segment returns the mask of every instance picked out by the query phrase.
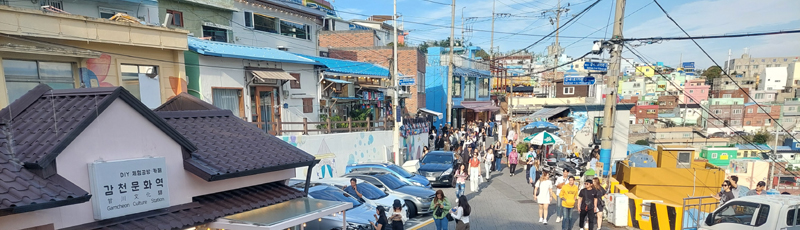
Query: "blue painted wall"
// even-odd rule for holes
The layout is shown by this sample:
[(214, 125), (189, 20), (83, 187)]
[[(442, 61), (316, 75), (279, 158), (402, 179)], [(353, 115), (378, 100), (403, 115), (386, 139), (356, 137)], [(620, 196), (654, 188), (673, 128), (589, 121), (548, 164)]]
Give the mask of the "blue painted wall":
[[(441, 55), (448, 55), (449, 49), (441, 47), (430, 47), (427, 51), (426, 80), (426, 108), (439, 112), (444, 114), (445, 119), (437, 120), (435, 123), (436, 127), (446, 124), (447, 111), (447, 89), (449, 82), (447, 82), (447, 74), (448, 70), (447, 66), (442, 66), (440, 62)], [(466, 81), (467, 77), (461, 77), (461, 87), (462, 95), (459, 97), (453, 97), (453, 106), (459, 106), (463, 100)], [(489, 101), (491, 98), (490, 94), (484, 97), (480, 97), (480, 79), (476, 79), (476, 101)], [(474, 59), (476, 53), (481, 49), (478, 47), (466, 47), (466, 55), (470, 58)], [(457, 47), (454, 51), (465, 51), (465, 48)], [(491, 80), (490, 82), (490, 90), (491, 88)]]

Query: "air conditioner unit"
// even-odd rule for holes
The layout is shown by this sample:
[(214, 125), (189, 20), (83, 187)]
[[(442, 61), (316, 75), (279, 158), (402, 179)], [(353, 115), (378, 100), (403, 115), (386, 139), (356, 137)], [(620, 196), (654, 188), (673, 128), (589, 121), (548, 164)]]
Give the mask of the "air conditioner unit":
[(347, 84), (346, 88), (347, 88), (346, 92), (347, 97), (355, 97), (355, 94), (356, 92), (354, 84)]

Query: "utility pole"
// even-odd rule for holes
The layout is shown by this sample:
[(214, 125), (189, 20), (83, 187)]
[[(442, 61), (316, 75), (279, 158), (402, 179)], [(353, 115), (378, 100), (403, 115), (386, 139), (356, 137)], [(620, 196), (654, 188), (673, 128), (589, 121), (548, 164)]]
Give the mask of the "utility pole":
[(400, 127), (402, 124), (402, 116), (401, 109), (399, 103), (399, 91), (400, 89), (398, 75), (398, 67), (397, 63), (398, 59), (398, 48), (397, 15), (397, 0), (393, 0), (393, 13), (392, 17), (393, 21), (393, 39), (394, 37), (393, 46), (392, 71), (392, 76), (394, 88), (393, 92), (392, 104), (394, 107), (394, 113), (395, 117), (393, 129), (393, 149), (395, 160), (395, 164), (400, 165)]
[(447, 99), (447, 112), (446, 110), (447, 118), (447, 122), (452, 124), (452, 107), (453, 102), (452, 98), (453, 88), (453, 77), (454, 71), (453, 67), (454, 49), (454, 36), (455, 10), (455, 6), (456, 0), (452, 0), (451, 11), (451, 30), (450, 39), (449, 49), (450, 47), (449, 53), (448, 70), (447, 83), (446, 81), (447, 87), (447, 93), (446, 91)]
[(616, 10), (614, 18), (613, 34), (611, 40), (613, 47), (610, 58), (611, 63), (608, 68), (608, 83), (607, 81), (604, 115), (604, 121), (602, 131), (600, 156), (600, 160), (603, 164), (603, 171), (604, 175), (609, 175), (611, 159), (615, 121), (614, 117), (616, 110), (618, 80), (621, 66), (623, 19), (626, 0), (616, 0)]
[[(560, 25), (560, 16), (562, 11), (561, 6), (560, 4), (561, 0), (558, 0), (556, 14), (556, 24), (555, 43), (554, 48), (556, 49), (555, 52), (554, 61), (553, 78), (553, 82), (557, 76), (557, 71), (558, 61), (560, 54), (561, 48), (560, 50), (559, 38), (559, 34), (560, 30), (558, 29)], [(556, 93), (552, 91), (552, 98), (555, 98)], [(555, 87), (551, 86), (552, 90), (555, 91)], [(553, 83), (552, 80), (551, 83)]]
[(467, 7), (462, 7), (462, 12), (461, 17), (462, 21), (461, 26), (461, 36), (462, 40), (461, 45), (463, 47), (465, 47), (464, 42), (465, 42), (465, 38), (464, 34), (465, 32), (465, 28), (464, 9)]
[(773, 179), (775, 175), (775, 166), (777, 157), (777, 153), (778, 137), (779, 132), (776, 128), (775, 133), (775, 139), (774, 143), (776, 144), (772, 147), (773, 153), (770, 157), (772, 159), (770, 173), (769, 177), (767, 181), (768, 183), (767, 187), (771, 189), (774, 189), (773, 184)]

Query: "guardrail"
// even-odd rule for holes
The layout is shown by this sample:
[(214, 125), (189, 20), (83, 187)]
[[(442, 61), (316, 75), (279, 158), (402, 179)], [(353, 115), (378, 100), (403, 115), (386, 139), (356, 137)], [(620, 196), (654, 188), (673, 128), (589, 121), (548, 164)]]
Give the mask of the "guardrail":
[(683, 223), (681, 229), (697, 229), (702, 221), (705, 221), (707, 215), (713, 212), (718, 207), (719, 201), (714, 198), (710, 196), (703, 196), (699, 197), (691, 197), (683, 199)]
[[(323, 134), (336, 133), (358, 132), (365, 131), (388, 130), (393, 128), (394, 122), (392, 122), (387, 119), (376, 121), (372, 121), (368, 118), (364, 121), (353, 121), (348, 117), (346, 121), (332, 121), (329, 119), (323, 122), (309, 122), (307, 118), (303, 118), (303, 122), (250, 122), (253, 124), (263, 129), (264, 124), (272, 128), (268, 132), (273, 135), (280, 136), (293, 133), (299, 133), (303, 135), (308, 135), (315, 132)], [(302, 125), (302, 129), (283, 129), (283, 125)]]

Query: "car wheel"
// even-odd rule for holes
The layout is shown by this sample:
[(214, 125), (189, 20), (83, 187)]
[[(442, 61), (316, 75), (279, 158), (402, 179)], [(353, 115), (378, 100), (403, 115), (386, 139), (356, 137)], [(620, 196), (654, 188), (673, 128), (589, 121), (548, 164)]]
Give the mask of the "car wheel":
[(407, 205), (408, 206), (407, 213), (408, 218), (413, 218), (417, 216), (417, 208), (413, 202), (409, 200), (405, 200), (405, 202)]

